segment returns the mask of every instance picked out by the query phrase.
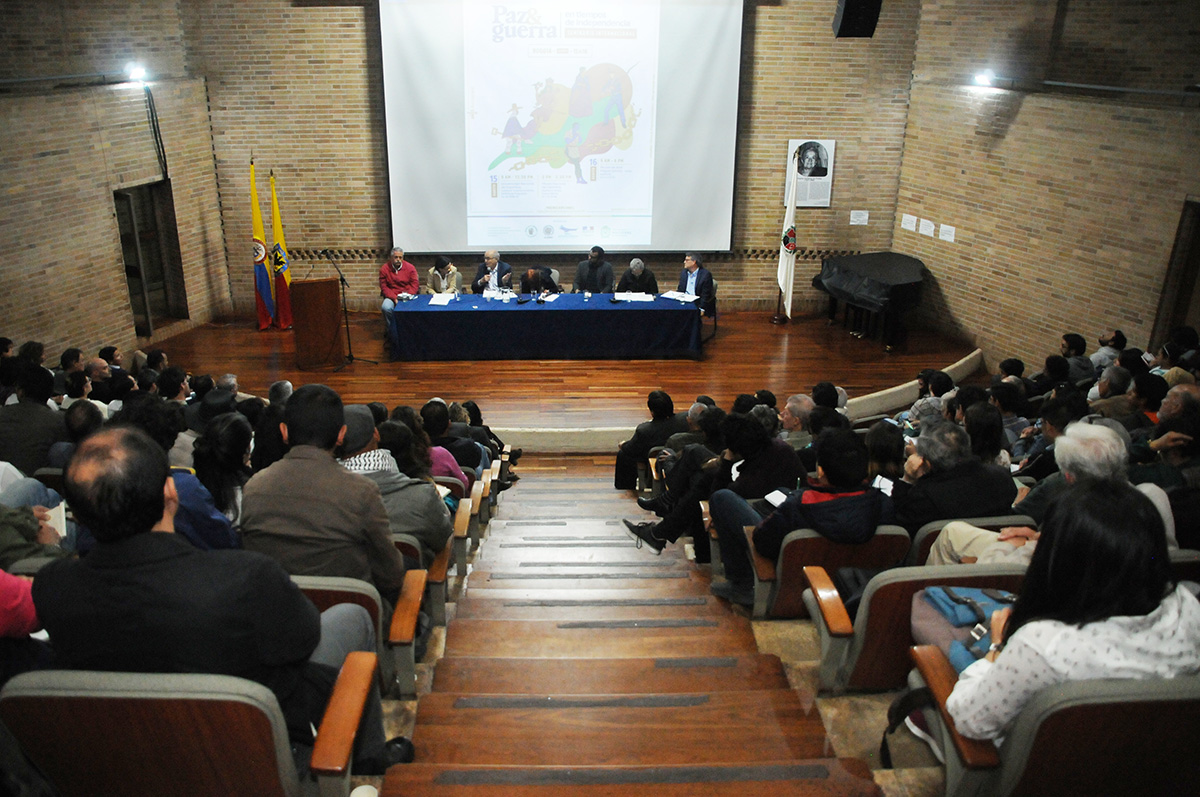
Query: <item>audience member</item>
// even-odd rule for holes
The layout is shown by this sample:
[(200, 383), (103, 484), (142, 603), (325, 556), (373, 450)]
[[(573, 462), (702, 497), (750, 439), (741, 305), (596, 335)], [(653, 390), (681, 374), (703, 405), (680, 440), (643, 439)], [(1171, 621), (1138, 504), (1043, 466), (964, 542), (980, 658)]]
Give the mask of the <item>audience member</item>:
[(964, 427), (970, 439), (972, 454), (985, 464), (997, 465), (1006, 469), (1010, 467), (1010, 456), (1008, 451), (1003, 418), (998, 408), (985, 402), (978, 402), (968, 407), (964, 415)]
[(287, 380), (279, 380), (270, 385), (268, 391), (268, 400), (271, 405), (281, 405), (285, 404), (294, 391), (292, 383)]
[(109, 411), (107, 404), (89, 398), (92, 391), (91, 380), (81, 371), (75, 371), (66, 378), (66, 392), (61, 404), (61, 410), (67, 410), (77, 402), (85, 402), (93, 404), (106, 420)]
[(802, 451), (812, 443), (812, 437), (809, 431), (809, 419), (815, 404), (811, 398), (804, 394), (794, 394), (788, 398), (779, 414), (784, 440), (796, 451)]
[(1120, 330), (1112, 330), (1104, 333), (1098, 340), (1100, 347), (1090, 357), (1095, 374), (1101, 374), (1107, 368), (1116, 362), (1121, 352), (1127, 345), (1126, 335)]
[(211, 419), (195, 442), (193, 453), (194, 470), (197, 478), (209, 492), (216, 508), (227, 518), (234, 529), (239, 528), (243, 490), (251, 475), (250, 461), (253, 430), (248, 419), (236, 412), (226, 412)]
[(55, 380), (53, 394), (57, 396), (66, 394), (66, 379), (69, 374), (83, 371), (84, 365), (81, 349), (72, 347), (64, 350), (60, 356), (60, 367), (54, 373)]
[(706, 438), (705, 434), (700, 428), (700, 420), (705, 412), (710, 408), (706, 405), (696, 401), (689, 409), (686, 415), (687, 425), (687, 430), (674, 433), (664, 442), (664, 447), (675, 454), (680, 453), (686, 445), (694, 443), (704, 443)]
[(672, 398), (665, 391), (655, 390), (648, 395), (647, 406), (652, 416), (650, 420), (638, 425), (630, 438), (618, 445), (614, 474), (614, 485), (616, 489), (628, 490), (637, 488), (637, 463), (646, 461), (652, 448), (663, 446), (672, 434), (687, 430), (686, 414), (675, 414)]
[(377, 486), (387, 513), (391, 533), (412, 535), (419, 543), (421, 560), (416, 566), (428, 566), (443, 549), (453, 530), (453, 523), (445, 503), (432, 483), (404, 474), (388, 450), (379, 448), (380, 437), (369, 409), (362, 405), (350, 405), (345, 408), (346, 431), (339, 448), (341, 465), (350, 472), (364, 476)]
[(894, 483), (891, 496), (895, 504), (896, 522), (913, 534), (924, 524), (934, 520), (1008, 514), (1016, 493), (1016, 486), (1006, 470), (993, 465), (985, 465), (972, 455), (967, 431), (957, 425), (940, 422), (925, 428), (916, 443), (916, 450), (907, 458), (903, 478)]
[(182, 406), (186, 404), (186, 400), (190, 393), (190, 386), (186, 370), (179, 366), (170, 366), (161, 372), (156, 383), (159, 396), (166, 401), (178, 404)]
[[(341, 605), (320, 615), (280, 567), (268, 558), (242, 551), (197, 551), (171, 533), (178, 500), (162, 447), (135, 429), (110, 429), (85, 440), (65, 476), (68, 501), (79, 520), (95, 531), (99, 544), (87, 559), (62, 561), (42, 568), (32, 590), (37, 613), (53, 640), (57, 666), (82, 669), (217, 673), (249, 678), (270, 688), (280, 703), (301, 773), (306, 771), (314, 735), (343, 659), (350, 650), (375, 651), (373, 625), (362, 607)], [(373, 690), (359, 728), (354, 766), (356, 772), (381, 774), (389, 765), (405, 760), (395, 753), (399, 743), (385, 743), (379, 694)]]
[(109, 380), (111, 376), (111, 368), (107, 361), (99, 357), (88, 360), (84, 367), (84, 372), (92, 384), (92, 397), (96, 400), (106, 403), (111, 400)]
[[(172, 465), (171, 474), (179, 505), (174, 517), (174, 531), (200, 550), (235, 548), (241, 547), (241, 543), (228, 518), (216, 507), (212, 496), (190, 468)], [(182, 411), (178, 405), (159, 401), (150, 401), (127, 406), (113, 420), (114, 424), (136, 427), (150, 436), (169, 456), (174, 450), (182, 419)], [(80, 530), (80, 551), (88, 551), (94, 541), (89, 530)]]
[(18, 367), (16, 403), (0, 407), (0, 460), (10, 463), (25, 475), (32, 476), (38, 469), (49, 465), (49, 450), (54, 443), (68, 440), (62, 413), (47, 406), (53, 387), (53, 375), (43, 367), (25, 363)]
[(1158, 411), (1169, 389), (1165, 379), (1158, 375), (1148, 372), (1134, 376), (1133, 385), (1127, 393), (1131, 412), (1127, 415), (1117, 419), (1130, 431), (1141, 428), (1154, 426), (1158, 421)]
[(77, 402), (63, 413), (68, 439), (52, 445), (48, 453), (48, 468), (65, 468), (78, 443), (102, 428), (105, 418), (92, 402)]
[(820, 407), (824, 407), (837, 410), (837, 392), (835, 387), (832, 382), (822, 381), (813, 386), (811, 397), (815, 406)]
[(242, 508), (243, 541), (247, 549), (269, 554), (291, 574), (353, 577), (373, 584), (390, 607), (397, 600), (404, 576), (403, 562), (389, 535), (389, 520), (376, 483), (343, 469), (332, 455), (346, 433), (343, 404), (337, 393), (323, 384), (309, 384), (296, 390), (284, 409), (284, 439), (291, 447), (282, 459), (252, 477), (244, 488)]
[(1060, 352), (1068, 360), (1068, 380), (1073, 384), (1085, 381), (1092, 382), (1096, 376), (1096, 370), (1091, 360), (1085, 356), (1086, 348), (1086, 341), (1083, 336), (1076, 333), (1068, 333), (1063, 335), (1060, 344)]
[(1088, 393), (1092, 411), (1107, 417), (1114, 418), (1128, 415), (1132, 410), (1126, 393), (1132, 382), (1132, 376), (1128, 370), (1118, 365), (1113, 364), (1105, 368), (1097, 382)]
[(868, 454), (868, 476), (872, 479), (880, 477), (893, 481), (903, 478), (904, 472), (906, 442), (902, 429), (896, 424), (888, 420), (880, 420), (869, 428), (864, 439)]
[[(798, 457), (789, 445), (771, 433), (755, 418), (730, 414), (726, 419), (723, 431), (726, 447), (714, 464), (713, 452), (696, 445), (686, 447), (678, 465), (668, 473), (666, 498), (661, 509), (663, 521), (636, 523), (623, 521), (640, 546), (645, 543), (659, 555), (667, 543), (672, 543), (685, 534), (692, 534), (696, 561), (702, 563), (710, 561), (709, 538), (703, 531), (699, 503), (717, 490), (728, 488), (746, 500), (762, 498), (775, 489), (793, 489), (803, 474)], [(738, 462), (738, 475), (733, 477), (733, 465)]]
[(1071, 383), (1070, 374), (1070, 363), (1066, 358), (1060, 355), (1051, 355), (1046, 358), (1042, 372), (1033, 376), (1031, 390), (1033, 395), (1046, 395), (1059, 385), (1065, 383)]
[(1036, 692), (1064, 681), (1099, 678), (1166, 678), (1200, 671), (1200, 604), (1183, 586), (1172, 586), (1163, 529), (1158, 513), (1146, 498), (1121, 482), (1097, 482), (1078, 485), (1059, 498), (1048, 511), (1041, 542), (1034, 553), (1015, 607), (994, 612), (990, 622), (993, 646), (984, 658), (964, 669), (945, 705), (959, 732), (971, 738), (1000, 740)]
[(430, 439), (431, 445), (443, 448), (449, 452), (463, 469), (472, 471), (477, 479), (482, 478), (484, 452), (472, 439), (450, 436), (449, 431), (449, 410), (445, 402), (439, 399), (432, 399), (422, 406), (420, 414), (422, 425)]
[(419, 461), (427, 461), (432, 477), (447, 476), (460, 480), (470, 492), (475, 480), (475, 471), (461, 468), (450, 452), (443, 447), (433, 445), (425, 429), (420, 415), (410, 406), (398, 406), (392, 410), (391, 418), (406, 425), (413, 435), (414, 454)]
[(816, 442), (817, 479), (793, 493), (780, 505), (766, 515), (731, 489), (716, 490), (709, 499), (712, 522), (717, 532), (726, 583), (712, 585), (713, 594), (740, 605), (754, 605), (753, 575), (743, 527), (754, 526), (753, 540), (756, 552), (772, 561), (777, 560), (785, 535), (796, 529), (812, 529), (835, 542), (855, 544), (865, 542), (873, 536), (878, 525), (891, 522), (893, 515), (891, 500), (876, 489), (865, 484), (868, 471), (867, 447), (852, 430), (832, 429), (824, 432)]

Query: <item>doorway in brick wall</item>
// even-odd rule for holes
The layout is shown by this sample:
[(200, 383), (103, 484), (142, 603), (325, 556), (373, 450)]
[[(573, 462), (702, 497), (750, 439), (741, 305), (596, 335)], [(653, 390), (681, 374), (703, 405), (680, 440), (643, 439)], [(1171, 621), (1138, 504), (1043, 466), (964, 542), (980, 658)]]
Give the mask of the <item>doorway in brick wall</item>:
[(170, 179), (134, 187), (124, 188), (114, 192), (114, 203), (120, 234), (128, 292), (137, 335), (147, 338), (152, 336), (155, 328), (175, 319), (188, 318), (187, 301)]
[(1156, 348), (1168, 339), (1171, 330), (1181, 326), (1189, 326), (1200, 329), (1200, 233), (1200, 199), (1189, 198), (1185, 202), (1160, 300), (1151, 340), (1151, 345)]

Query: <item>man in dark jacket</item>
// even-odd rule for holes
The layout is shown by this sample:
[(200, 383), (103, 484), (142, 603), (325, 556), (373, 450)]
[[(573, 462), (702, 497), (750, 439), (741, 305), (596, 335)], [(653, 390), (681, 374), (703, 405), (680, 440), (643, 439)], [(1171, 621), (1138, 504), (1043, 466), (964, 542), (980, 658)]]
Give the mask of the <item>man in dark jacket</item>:
[(821, 434), (816, 443), (817, 479), (805, 488), (795, 492), (764, 518), (755, 507), (731, 490), (719, 490), (710, 497), (710, 513), (716, 530), (727, 582), (712, 585), (713, 594), (742, 605), (753, 605), (754, 599), (752, 567), (743, 527), (756, 526), (753, 536), (756, 552), (773, 561), (778, 557), (784, 538), (793, 530), (806, 528), (814, 530), (835, 542), (856, 544), (870, 540), (878, 526), (893, 521), (892, 500), (876, 489), (866, 486), (868, 456), (864, 441), (850, 429), (830, 429)]
[(637, 462), (646, 460), (652, 448), (663, 446), (671, 435), (688, 430), (686, 413), (676, 414), (671, 396), (662, 390), (654, 390), (648, 395), (647, 404), (653, 419), (638, 425), (632, 437), (619, 444), (615, 465), (614, 482), (615, 489), (635, 489), (637, 482)]
[[(77, 518), (93, 531), (100, 544), (86, 559), (60, 560), (41, 569), (32, 591), (37, 614), (51, 638), (59, 667), (142, 672), (184, 672), (226, 674), (251, 679), (273, 690), (280, 704), (300, 767), (306, 768), (315, 723), (319, 723), (339, 667), (349, 650), (376, 650), (372, 622), (362, 607), (337, 606), (321, 615), (277, 563), (265, 556), (243, 551), (199, 551), (172, 532), (178, 499), (164, 450), (140, 429), (114, 428), (88, 437), (80, 445), (65, 474), (66, 497)], [(395, 743), (385, 744), (378, 693), (373, 689), (359, 729), (354, 771), (379, 773), (398, 760)]]
[(894, 483), (892, 498), (895, 505), (896, 521), (913, 535), (924, 524), (934, 520), (1001, 515), (1010, 514), (1017, 491), (1016, 484), (1005, 469), (992, 465), (985, 465), (972, 455), (969, 437), (963, 428), (949, 422), (940, 422), (924, 428), (916, 444), (916, 451), (907, 458), (903, 479)]

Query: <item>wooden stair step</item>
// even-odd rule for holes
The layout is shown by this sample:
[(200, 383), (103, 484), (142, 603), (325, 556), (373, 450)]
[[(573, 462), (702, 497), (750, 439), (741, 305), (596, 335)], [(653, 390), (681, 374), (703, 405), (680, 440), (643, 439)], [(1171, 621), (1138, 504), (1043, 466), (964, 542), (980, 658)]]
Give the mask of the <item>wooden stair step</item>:
[(626, 658), (684, 656), (690, 657), (734, 655), (758, 651), (750, 622), (744, 618), (731, 615), (727, 617), (670, 618), (617, 621), (522, 621), (455, 619), (447, 629), (444, 655), (531, 658)]
[(628, 538), (610, 543), (539, 543), (509, 542), (502, 540), (489, 540), (487, 545), (482, 547), (475, 566), (491, 568), (567, 566), (583, 568), (588, 566), (607, 567), (675, 568), (694, 567), (684, 556), (655, 556), (644, 550), (636, 549)]
[(598, 586), (601, 582), (586, 588), (560, 588), (555, 584), (531, 582), (517, 589), (483, 589), (472, 591), (460, 599), (460, 604), (520, 601), (598, 601), (609, 602), (623, 600), (643, 600), (668, 598), (691, 599), (712, 597), (708, 590), (694, 591), (690, 589), (677, 592), (673, 590), (665, 592), (661, 588), (643, 584), (636, 588), (602, 588)]
[[(645, 618), (723, 616), (730, 614), (727, 604), (712, 596), (692, 595), (688, 596), (645, 598), (611, 598), (600, 600), (560, 599), (548, 600), (509, 599), (487, 600), (468, 597), (458, 602), (455, 617), (462, 619), (532, 620), (615, 620)], [(506, 595), (503, 591), (491, 590), (489, 594)]]
[(418, 762), (530, 765), (676, 765), (743, 763), (824, 757), (828, 751), (822, 719), (812, 701), (804, 702), (791, 689), (659, 695), (492, 696), (433, 693), (420, 698), (413, 738)]
[(409, 797), (415, 793), (432, 797), (546, 797), (568, 793), (594, 797), (620, 797), (653, 793), (665, 797), (691, 797), (700, 793), (712, 797), (744, 797), (748, 794), (790, 795), (801, 794), (816, 797), (881, 794), (864, 762), (857, 759), (814, 758), (802, 760), (766, 761), (749, 764), (690, 766), (599, 766), (575, 767), (472, 765), (416, 763), (391, 768), (384, 780), (381, 797)]
[(463, 657), (454, 656), (441, 658), (435, 669), (432, 691), (455, 693), (545, 694), (613, 694), (741, 691), (788, 688), (788, 682), (782, 663), (776, 655), (747, 654), (736, 656), (699, 658), (553, 659)]
[(507, 567), (502, 570), (474, 570), (467, 579), (468, 591), (493, 589), (512, 590), (533, 587), (563, 589), (589, 589), (596, 588), (619, 589), (652, 589), (682, 594), (709, 594), (710, 577), (692, 569), (657, 568), (634, 571), (611, 568), (603, 572), (579, 572), (579, 568), (527, 568)]

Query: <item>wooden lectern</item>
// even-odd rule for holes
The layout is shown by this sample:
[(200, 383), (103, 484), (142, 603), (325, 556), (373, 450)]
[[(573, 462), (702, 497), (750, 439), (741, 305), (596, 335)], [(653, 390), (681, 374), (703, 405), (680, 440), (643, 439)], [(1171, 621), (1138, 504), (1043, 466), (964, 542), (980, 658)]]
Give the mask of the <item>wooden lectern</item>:
[(291, 284), (291, 296), (297, 368), (308, 369), (342, 365), (345, 361), (341, 310), (338, 297), (338, 280), (333, 278), (295, 281)]

